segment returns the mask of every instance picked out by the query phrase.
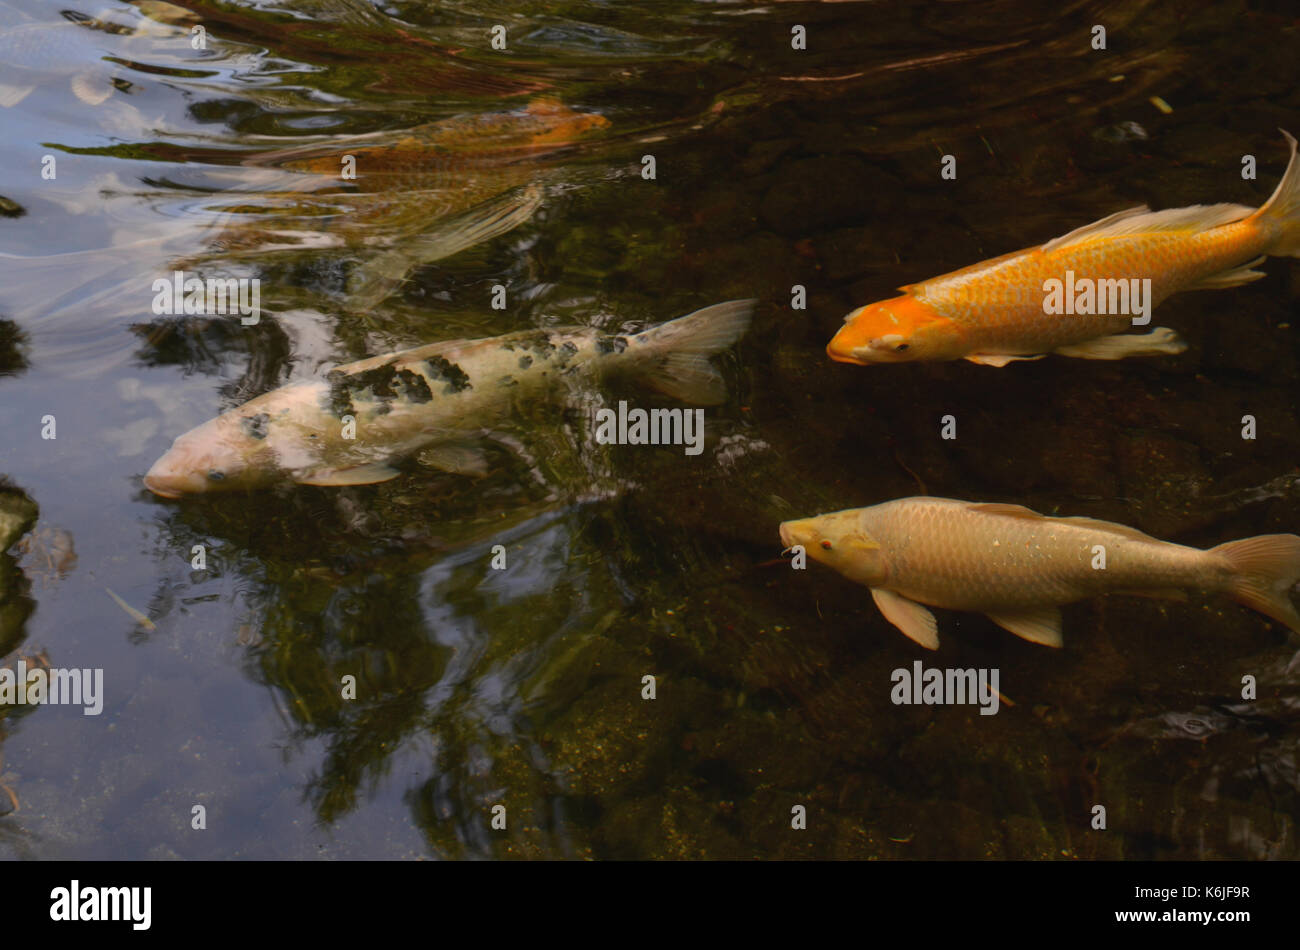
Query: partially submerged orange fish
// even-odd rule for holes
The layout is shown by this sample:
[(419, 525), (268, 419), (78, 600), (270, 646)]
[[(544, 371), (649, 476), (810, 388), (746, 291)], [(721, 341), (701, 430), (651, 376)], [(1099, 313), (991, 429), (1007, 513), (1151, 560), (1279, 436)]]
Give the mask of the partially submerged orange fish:
[(1056, 647), (1062, 646), (1060, 605), (1111, 591), (1181, 599), (1186, 589), (1222, 593), (1300, 632), (1300, 620), (1289, 594), (1300, 577), (1300, 537), (1291, 534), (1261, 535), (1202, 550), (1162, 541), (1125, 525), (1083, 517), (1047, 517), (1019, 505), (975, 503), (935, 497), (914, 497), (782, 523), (779, 534), (787, 548), (800, 544), (809, 556), (868, 588), (884, 617), (910, 638), (928, 649), (938, 649), (937, 622), (925, 605), (985, 613), (997, 624), (1025, 640)]
[[(363, 260), (349, 273), (346, 306), (357, 311), (372, 308), (394, 291), (412, 270), (492, 239), (527, 221), (541, 204), (541, 184), (547, 177), (546, 157), (609, 127), (609, 120), (596, 112), (578, 112), (551, 98), (541, 98), (519, 111), (459, 116), (401, 131), (349, 136), (263, 153), (246, 159), (244, 165), (280, 168), (295, 174), (252, 203), (240, 192), (239, 203), (223, 211), (223, 226), (210, 243), (211, 253), (174, 262), (177, 269), (194, 269), (204, 264), (250, 257), (260, 259), (272, 252), (342, 247), (367, 250)], [(355, 162), (356, 184), (340, 179), (345, 155)]]
[(1000, 367), (1013, 360), (1038, 359), (1050, 352), (1089, 359), (1119, 359), (1131, 356), (1181, 353), (1187, 346), (1168, 327), (1134, 335), (1123, 331), (1149, 323), (1150, 310), (1169, 295), (1186, 290), (1233, 287), (1265, 276), (1252, 268), (1269, 256), (1300, 256), (1300, 166), (1296, 165), (1296, 138), (1283, 131), (1292, 153), (1285, 174), (1268, 202), (1258, 209), (1232, 204), (1198, 205), (1152, 213), (1145, 205), (1118, 212), (1039, 246), (1014, 252), (926, 281), (901, 287), (903, 295), (862, 307), (850, 313), (826, 349), (833, 360), (857, 364), (964, 359)]

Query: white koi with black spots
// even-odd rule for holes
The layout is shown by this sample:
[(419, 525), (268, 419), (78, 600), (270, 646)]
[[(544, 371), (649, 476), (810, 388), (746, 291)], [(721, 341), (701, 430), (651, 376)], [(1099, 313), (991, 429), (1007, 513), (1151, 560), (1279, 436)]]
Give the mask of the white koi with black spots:
[(755, 301), (738, 300), (712, 306), (633, 335), (617, 336), (582, 326), (532, 330), (487, 339), (445, 341), (336, 367), (323, 378), (292, 383), (258, 397), (183, 434), (144, 476), (145, 487), (165, 499), (213, 491), (267, 487), (280, 482), (332, 486), (378, 483), (398, 476), (392, 462), (418, 453), (422, 461), (446, 470), (482, 474), (485, 462), (473, 444), (484, 428), (505, 420), (518, 403), (557, 398), (576, 377), (598, 378), (625, 373), (640, 376), (660, 391), (693, 405), (714, 405), (726, 400), (725, 383), (708, 358), (731, 347), (749, 326)]

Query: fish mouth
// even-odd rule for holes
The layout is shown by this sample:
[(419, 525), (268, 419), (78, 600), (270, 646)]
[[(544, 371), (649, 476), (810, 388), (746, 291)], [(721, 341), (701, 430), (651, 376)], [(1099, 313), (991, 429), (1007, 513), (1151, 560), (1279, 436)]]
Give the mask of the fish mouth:
[(146, 475), (143, 480), (144, 487), (154, 494), (162, 498), (173, 500), (181, 498), (184, 493), (182, 489), (176, 486), (163, 477), (154, 475)]
[(797, 521), (788, 521), (780, 524), (779, 529), (780, 538), (786, 550), (796, 545), (802, 545), (806, 547), (810, 536), (806, 530), (800, 530), (801, 523)]
[(856, 357), (852, 354), (857, 351), (850, 351), (847, 355), (844, 350), (837, 349), (833, 341), (827, 346), (826, 351), (829, 357), (834, 361), (855, 365), (865, 366), (870, 364), (870, 362)]
[(144, 476), (143, 481), (144, 487), (154, 494), (162, 498), (174, 500), (186, 495), (207, 491), (206, 480), (189, 469), (187, 465), (179, 464), (184, 459), (179, 459), (170, 451), (157, 461)]
[[(849, 332), (851, 328), (848, 324), (855, 314), (851, 314), (846, 320), (846, 326), (836, 332), (826, 346), (827, 355), (834, 361), (856, 365), (868, 365), (869, 361), (863, 356), (873, 352), (869, 346), (855, 346), (854, 343), (861, 339), (860, 335), (855, 333), (850, 336)], [(858, 340), (854, 340), (852, 336), (857, 336)]]

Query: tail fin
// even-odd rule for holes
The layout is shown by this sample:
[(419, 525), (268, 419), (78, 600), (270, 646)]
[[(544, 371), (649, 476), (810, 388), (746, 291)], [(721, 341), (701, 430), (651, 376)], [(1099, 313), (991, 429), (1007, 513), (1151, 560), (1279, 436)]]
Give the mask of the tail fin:
[(351, 310), (369, 310), (392, 294), (415, 268), (447, 258), (509, 232), (530, 219), (542, 203), (542, 190), (533, 183), (520, 190), (477, 206), (461, 215), (439, 222), (429, 230), (394, 248), (375, 255), (354, 269), (348, 279), (346, 304)]
[(633, 338), (635, 343), (647, 348), (657, 358), (649, 375), (650, 383), (665, 394), (694, 405), (716, 405), (726, 401), (726, 386), (721, 374), (709, 362), (710, 357), (731, 347), (748, 329), (756, 302), (753, 298), (717, 304), (649, 329)]
[(1268, 201), (1253, 216), (1267, 221), (1277, 229), (1277, 238), (1268, 251), (1269, 256), (1285, 256), (1300, 257), (1300, 165), (1297, 161), (1297, 140), (1285, 130), (1280, 130), (1290, 146), (1290, 159), (1282, 179)]
[(1237, 572), (1229, 586), (1229, 593), (1236, 600), (1300, 632), (1300, 617), (1290, 599), (1289, 591), (1300, 579), (1300, 537), (1292, 534), (1258, 536), (1215, 546), (1209, 553), (1225, 556)]

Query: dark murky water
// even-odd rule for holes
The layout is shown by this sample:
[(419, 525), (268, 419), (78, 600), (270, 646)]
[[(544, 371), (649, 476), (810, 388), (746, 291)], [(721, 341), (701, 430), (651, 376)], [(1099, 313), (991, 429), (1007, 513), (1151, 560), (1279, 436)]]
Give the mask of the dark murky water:
[[(847, 311), (908, 283), (1040, 241), (1132, 204), (1263, 203), (1286, 161), (1278, 126), (1300, 132), (1300, 22), (1286, 3), (1158, 4), (936, 3), (368, 3), (364, 0), (75, 4), (2, 0), (0, 50), (0, 254), (0, 535), (27, 538), (0, 559), (0, 657), (105, 671), (103, 715), (52, 705), (0, 715), (0, 855), (50, 857), (1299, 857), (1300, 668), (1293, 634), (1230, 602), (1105, 598), (1067, 607), (1063, 652), (1019, 641), (978, 615), (940, 612), (943, 646), (926, 664), (998, 668), (1010, 708), (892, 706), (889, 675), (922, 653), (879, 616), (866, 591), (827, 571), (776, 564), (780, 520), (924, 492), (1107, 518), (1195, 546), (1299, 527), (1300, 263), (1270, 258), (1266, 278), (1246, 287), (1174, 297), (1158, 313), (1192, 344), (1182, 357), (1103, 363), (1054, 358), (997, 369), (962, 363), (863, 368), (829, 364), (823, 348)], [(711, 445), (697, 458), (671, 448), (593, 446), (572, 410), (539, 404), (510, 427), (521, 451), (490, 447), (491, 475), (479, 480), (411, 465), (387, 484), (159, 500), (140, 478), (176, 435), (251, 397), (335, 363), (437, 340), (555, 325), (646, 326), (733, 297), (761, 298), (755, 326), (725, 363), (732, 399), (707, 415)], [(154, 315), (152, 282), (178, 268), (261, 279), (263, 320)], [(487, 201), (521, 214), (518, 227), (449, 257), (447, 229)], [(385, 171), (362, 189), (334, 176), (343, 148)], [(937, 420), (956, 414), (960, 438), (942, 442)], [(939, 179), (942, 154), (958, 157), (957, 180)], [(791, 50), (791, 25), (807, 26), (808, 50)], [(792, 805), (808, 807), (808, 829), (790, 830)], [(1090, 49), (1092, 24), (1107, 27), (1107, 51)], [(1241, 440), (1242, 415), (1258, 418), (1258, 440)], [(807, 310), (790, 309), (793, 284), (808, 288)], [(489, 828), (494, 804), (507, 806), (507, 830)], [(1258, 180), (1241, 179), (1244, 153), (1259, 160)], [(1258, 700), (1240, 699), (1245, 674), (1258, 678)], [(1089, 827), (1096, 804), (1107, 807), (1107, 831)], [(657, 699), (641, 699), (644, 675), (657, 676)], [(191, 829), (193, 806), (206, 806), (207, 830)], [(493, 546), (506, 548), (508, 570), (491, 569)], [(137, 623), (105, 589), (150, 618)], [(499, 23), (509, 49), (489, 48)]]

